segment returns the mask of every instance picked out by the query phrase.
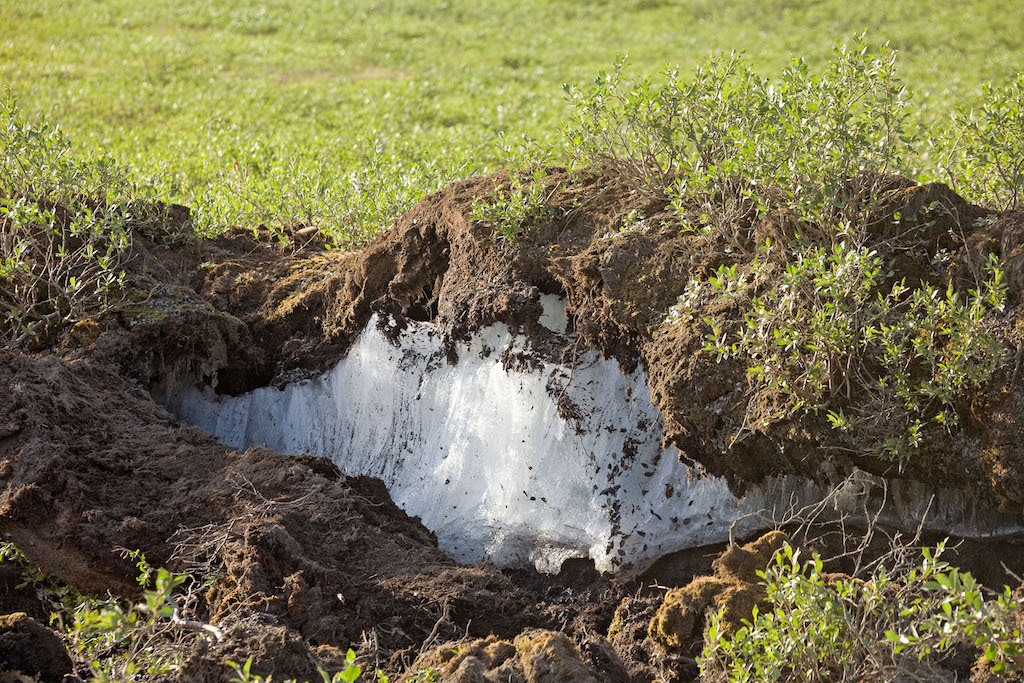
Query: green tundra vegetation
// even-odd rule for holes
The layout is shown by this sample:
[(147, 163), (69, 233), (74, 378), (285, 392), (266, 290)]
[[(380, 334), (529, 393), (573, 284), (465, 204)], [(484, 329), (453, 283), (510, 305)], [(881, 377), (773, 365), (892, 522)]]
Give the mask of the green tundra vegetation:
[[(129, 166), (136, 181), (158, 186), (163, 198), (191, 206), (201, 227), (214, 231), (228, 224), (319, 225), (330, 229), (341, 246), (362, 243), (418, 198), (451, 178), (493, 170), (505, 164), (494, 144), (499, 130), (514, 138), (527, 134), (564, 161), (569, 147), (560, 134), (566, 111), (561, 84), (585, 84), (622, 54), (629, 54), (634, 74), (656, 74), (670, 64), (686, 75), (712, 55), (743, 48), (750, 63), (762, 73), (778, 73), (796, 53), (818, 70), (830, 57), (834, 40), (867, 30), (870, 44), (889, 42), (900, 54), (900, 75), (917, 90), (913, 118), (930, 126), (944, 121), (957, 105), (974, 106), (983, 98), (982, 84), (1008, 85), (1024, 57), (1024, 18), (1012, 0), (982, 0), (964, 8), (938, 2), (739, 0), (625, 0), (614, 2), (511, 2), (396, 0), (354, 3), (297, 1), (207, 3), (196, 0), (85, 3), (56, 0), (26, 2), (0, 1), (0, 83), (11, 87), (29, 121), (44, 115), (63, 128), (75, 152), (106, 152)], [(930, 167), (927, 149), (920, 149), (922, 167)]]
[[(708, 318), (707, 350), (749, 361), (754, 384), (782, 397), (776, 417), (823, 410), (838, 431), (874, 434), (869, 446), (877, 456), (902, 462), (930, 430), (955, 428), (954, 401), (988, 382), (1008, 352), (995, 328), (1007, 295), (1001, 267), (995, 259), (983, 265), (984, 277), (967, 293), (892, 283), (882, 255), (868, 245), (866, 220), (850, 206), (879, 188), (881, 173), (943, 180), (967, 198), (996, 210), (1021, 206), (1024, 174), (1024, 16), (1012, 1), (977, 1), (967, 10), (936, 2), (738, 0), (725, 6), (713, 0), (604, 2), (311, 2), (12, 2), (0, 4), (0, 310), (0, 344), (24, 349), (97, 308), (124, 283), (120, 259), (137, 231), (170, 243), (242, 224), (287, 241), (290, 228), (316, 225), (337, 249), (363, 246), (418, 199), (453, 179), (511, 166), (508, 185), (475, 203), (472, 216), (514, 244), (527, 222), (554, 211), (545, 205), (546, 162), (582, 168), (597, 161), (624, 174), (637, 190), (670, 199), (681, 231), (730, 234), (733, 218), (787, 207), (819, 230), (785, 244), (734, 242), (736, 262), (691, 285), (669, 316), (685, 321), (703, 298), (730, 297), (745, 301), (742, 324), (730, 331)], [(824, 578), (820, 561), (787, 547), (762, 576), (771, 605), (729, 635), (712, 618), (701, 663), (707, 680), (773, 680), (806, 671), (806, 680), (865, 676), (973, 643), (998, 670), (1020, 661), (1019, 600), (1008, 590), (987, 599), (971, 577), (939, 561), (942, 548), (845, 581)], [(173, 638), (174, 589), (184, 579), (140, 562), (147, 603), (84, 599), (25, 565), (26, 580), (60, 596), (73, 644), (100, 680), (133, 675), (132, 653), (151, 652), (151, 639)], [(173, 203), (191, 206), (195, 232), (167, 233)], [(787, 284), (780, 290), (757, 288), (770, 276)], [(622, 231), (642, 230), (643, 216), (631, 216)], [(116, 658), (93, 662), (98, 642)], [(832, 410), (839, 395), (866, 397)], [(866, 366), (887, 370), (879, 379), (862, 370)], [(24, 560), (6, 545), (0, 558)]]

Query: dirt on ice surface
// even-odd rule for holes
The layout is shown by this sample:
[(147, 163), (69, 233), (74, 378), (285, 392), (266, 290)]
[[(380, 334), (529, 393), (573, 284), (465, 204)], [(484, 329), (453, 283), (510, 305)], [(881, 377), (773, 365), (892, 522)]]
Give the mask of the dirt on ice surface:
[[(598, 573), (593, 558), (567, 556), (557, 573), (541, 574), (530, 565), (460, 564), (439, 549), (436, 533), (395, 505), (381, 479), (346, 475), (330, 459), (309, 454), (285, 455), (248, 444), (236, 450), (174, 416), (152, 399), (152, 390), (184, 382), (222, 398), (314, 379), (343, 361), (372, 321), (397, 345), (407, 329), (429, 324), (440, 343), (439, 363), (455, 367), (482, 329), (501, 324), (527, 345), (495, 350), (505, 373), (526, 373), (545, 364), (568, 368), (587, 351), (615, 361), (622, 374), (642, 371), (661, 424), (658, 446), (684, 460), (697, 477), (720, 476), (737, 497), (775, 477), (800, 476), (825, 490), (855, 472), (912, 486), (956, 490), (979, 516), (1012, 528), (1024, 505), (1024, 405), (1013, 353), (984, 390), (957, 407), (962, 428), (927, 442), (903, 468), (850, 447), (828, 448), (837, 438), (822, 415), (758, 420), (765, 396), (752, 396), (745, 365), (704, 351), (705, 328), (698, 322), (666, 320), (690, 280), (740, 261), (715, 234), (680, 233), (663, 199), (651, 199), (605, 168), (578, 177), (550, 168), (552, 213), (526, 227), (517, 245), (468, 218), (472, 201), (507, 180), (503, 175), (461, 182), (427, 198), (373, 244), (358, 253), (327, 252), (315, 237), (299, 237), (288, 247), (272, 246), (242, 228), (215, 239), (156, 242), (136, 236), (123, 299), (26, 351), (0, 354), (0, 536), (15, 543), (32, 563), (83, 592), (138, 596), (135, 565), (119, 551), (141, 549), (152, 564), (211, 577), (188, 617), (221, 628), (224, 639), (181, 640), (185, 660), (178, 681), (223, 681), (231, 674), (225, 662), (253, 657), (255, 673), (317, 681), (317, 665), (337, 670), (351, 645), (365, 669), (380, 668), (399, 680), (428, 669), (455, 681), (638, 681), (694, 678), (703, 614), (683, 613), (682, 598), (713, 584), (756, 597), (747, 573), (727, 576), (713, 560), (726, 546), (684, 548), (630, 571)], [(990, 252), (1001, 256), (1010, 288), (1003, 328), (1009, 349), (1020, 343), (1016, 317), (1024, 275), (1024, 217), (1008, 213), (977, 224), (987, 213), (938, 184), (921, 186), (894, 177), (884, 195), (889, 218), (938, 204), (943, 216), (911, 231), (915, 249), (895, 250), (897, 277), (966, 289), (977, 261)], [(1020, 540), (987, 541), (981, 532), (960, 551), (963, 564), (994, 583), (1005, 580), (993, 558), (1021, 568)], [(740, 226), (754, 238), (785, 239), (796, 228), (781, 210), (761, 221)], [(0, 611), (43, 617), (24, 589), (0, 590)], [(551, 392), (559, 417), (570, 424), (583, 418), (567, 392)], [(642, 211), (647, 229), (620, 232), (623, 217)], [(712, 301), (705, 313), (729, 320), (730, 306)], [(892, 243), (887, 221), (878, 220), (878, 243)], [(669, 501), (689, 484), (684, 480), (658, 494)], [(931, 265), (939, 252), (954, 254), (941, 272)], [(744, 423), (761, 425), (726, 447)], [(775, 535), (748, 552), (756, 558)], [(673, 618), (688, 626), (672, 636)], [(628, 467), (631, 453), (615, 454)]]

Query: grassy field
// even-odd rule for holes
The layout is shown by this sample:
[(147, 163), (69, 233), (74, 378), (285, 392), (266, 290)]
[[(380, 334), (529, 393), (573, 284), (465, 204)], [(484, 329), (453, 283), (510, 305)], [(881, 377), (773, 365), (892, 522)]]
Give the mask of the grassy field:
[(771, 74), (796, 54), (816, 65), (828, 57), (833, 43), (866, 29), (868, 43), (890, 42), (900, 53), (901, 72), (917, 93), (916, 108), (923, 122), (937, 121), (956, 105), (975, 102), (983, 82), (1005, 85), (1024, 61), (1024, 16), (1015, 0), (983, 0), (971, 3), (816, 0), (708, 0), (589, 2), (508, 2), (399, 0), (375, 3), (301, 0), (268, 2), (175, 0), (86, 2), (0, 0), (0, 83), (10, 87), (28, 119), (44, 115), (60, 125), (78, 151), (101, 150), (132, 166), (140, 179), (161, 185), (161, 195), (195, 207), (198, 224), (213, 231), (226, 224), (321, 224), (356, 244), (380, 228), (411, 202), (452, 177), (487, 171), (501, 164), (494, 147), (497, 131), (530, 135), (559, 149), (559, 127), (567, 114), (561, 84), (587, 82), (624, 52), (630, 55), (634, 73), (655, 73), (668, 64), (680, 64), (685, 72), (717, 52), (742, 48), (755, 66)]

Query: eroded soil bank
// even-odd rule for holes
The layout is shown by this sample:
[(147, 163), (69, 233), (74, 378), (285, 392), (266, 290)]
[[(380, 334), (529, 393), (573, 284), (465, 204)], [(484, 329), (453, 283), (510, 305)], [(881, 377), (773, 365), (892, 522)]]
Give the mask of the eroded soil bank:
[[(278, 386), (334, 368), (375, 313), (396, 337), (410, 320), (431, 322), (454, 363), (459, 345), (490, 324), (501, 323), (530, 340), (532, 355), (568, 365), (589, 349), (614, 358), (626, 373), (643, 365), (653, 401), (664, 420), (662, 440), (709, 473), (727, 477), (736, 491), (772, 475), (814, 472), (822, 481), (837, 482), (855, 467), (883, 476), (906, 477), (941, 487), (949, 483), (1016, 513), (1024, 499), (1022, 443), (1017, 432), (1018, 333), (1015, 323), (1024, 273), (1021, 246), (1024, 215), (993, 212), (970, 204), (939, 183), (920, 185), (895, 177), (878, 184), (884, 191), (868, 209), (869, 244), (890, 258), (888, 281), (966, 291), (976, 286), (989, 253), (1000, 258), (1009, 288), (1005, 313), (998, 323), (1007, 355), (994, 380), (956, 405), (961, 428), (931, 436), (904, 468), (868, 455), (829, 426), (824, 413), (779, 419), (763, 396), (754, 397), (745, 361), (719, 360), (706, 348), (707, 316), (728, 322), (743, 314), (742, 302), (723, 299), (702, 302), (700, 312), (680, 321), (669, 314), (692, 279), (705, 279), (720, 266), (742, 264), (745, 258), (721, 232), (682, 231), (666, 200), (648, 197), (610, 171), (572, 176), (551, 168), (549, 214), (525, 227), (518, 245), (498, 238), (492, 229), (468, 219), (473, 200), (505, 182), (503, 175), (465, 181), (427, 198), (377, 241), (358, 254), (317, 252), (315, 241), (287, 254), (262, 246), (243, 232), (175, 252), (176, 268), (192, 274), (184, 284), (205, 305), (231, 317), (218, 334), (206, 337), (188, 362), (205, 362), (195, 381), (231, 395), (271, 383)], [(753, 244), (791, 239), (809, 227), (781, 208), (765, 217), (736, 227)], [(544, 301), (554, 297), (565, 300), (569, 334), (556, 334), (543, 325)], [(625, 217), (644, 215), (644, 229), (622, 230)], [(530, 359), (509, 357), (510, 367)]]
[[(988, 252), (1001, 256), (1010, 288), (1003, 327), (1008, 354), (995, 379), (957, 408), (962, 428), (931, 440), (902, 468), (837, 442), (823, 415), (764, 422), (753, 419), (746, 366), (705, 351), (702, 325), (665, 320), (687, 283), (737, 259), (714, 234), (681, 233), (664, 200), (646, 198), (612, 173), (598, 171), (575, 178), (552, 168), (552, 214), (526, 228), (517, 246), (467, 218), (472, 200), (504, 181), (503, 176), (464, 181), (426, 199), (380, 239), (359, 253), (332, 253), (305, 236), (286, 248), (269, 246), (242, 229), (214, 240), (136, 240), (124, 298), (28, 352), (0, 355), (0, 535), (17, 544), (32, 562), (83, 591), (136, 595), (135, 570), (117, 549), (143, 549), (153, 564), (206, 573), (215, 579), (189, 616), (221, 627), (223, 641), (183, 641), (187, 656), (180, 680), (225, 680), (227, 659), (255, 658), (254, 672), (316, 680), (316, 664), (337, 668), (347, 647), (356, 647), (361, 663), (397, 674), (431, 666), (459, 680), (651, 680), (693, 677), (703, 612), (698, 608), (693, 633), (667, 636), (653, 624), (667, 591), (709, 573), (717, 547), (672, 554), (636, 578), (601, 576), (587, 561), (569, 560), (555, 576), (485, 565), (462, 567), (438, 549), (435, 535), (394, 505), (380, 480), (347, 477), (323, 457), (287, 456), (254, 447), (239, 453), (171, 416), (150, 398), (152, 387), (188, 376), (199, 386), (235, 395), (263, 386), (283, 386), (334, 368), (376, 314), (395, 339), (412, 323), (431, 323), (451, 364), (476, 332), (497, 322), (530, 341), (531, 356), (569, 367), (585, 351), (613, 357), (626, 374), (643, 367), (663, 425), (660, 441), (695, 468), (725, 478), (737, 494), (773, 476), (800, 474), (827, 488), (855, 471), (968, 493), (980, 506), (1020, 516), (1024, 494), (1016, 315), (1024, 269), (1019, 246), (1024, 216), (987, 214), (939, 185), (920, 186), (894, 178), (884, 198), (889, 221), (879, 221), (878, 242), (893, 239), (884, 226), (925, 206), (941, 206), (936, 218), (900, 233), (913, 241), (893, 276), (967, 289)], [(1021, 568), (1021, 548), (1013, 539), (963, 545), (960, 560), (994, 585), (1006, 580), (995, 558)], [(794, 228), (784, 211), (740, 229), (783, 240)], [(565, 332), (543, 324), (545, 295), (566, 300)], [(21, 590), (0, 596), (4, 613), (32, 603)], [(644, 231), (620, 231), (623, 217), (635, 210), (646, 215)], [(730, 305), (711, 302), (706, 313), (729, 319)], [(740, 440), (730, 439), (747, 421), (762, 425)], [(940, 250), (954, 255), (940, 271), (932, 265)], [(751, 581), (717, 568), (719, 582)], [(758, 559), (776, 538), (745, 550)], [(579, 407), (565, 400), (557, 408), (570, 417)], [(532, 359), (508, 354), (509, 368)]]

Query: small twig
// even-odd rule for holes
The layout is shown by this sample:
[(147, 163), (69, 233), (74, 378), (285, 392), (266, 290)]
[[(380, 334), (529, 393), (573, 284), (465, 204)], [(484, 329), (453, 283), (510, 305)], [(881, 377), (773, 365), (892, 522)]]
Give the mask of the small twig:
[(432, 630), (420, 648), (420, 653), (423, 654), (436, 638), (442, 623), (448, 620), (449, 614), (449, 604), (446, 600), (443, 605), (441, 616), (434, 625)]
[(213, 635), (219, 641), (223, 640), (224, 636), (223, 631), (217, 627), (203, 622), (187, 619), (182, 616), (182, 610), (176, 599), (172, 599), (174, 606), (172, 617), (172, 622), (176, 625), (195, 630), (205, 631)]
[(314, 485), (310, 490), (296, 498), (289, 500), (270, 500), (265, 497), (257, 490), (255, 486), (245, 475), (240, 474), (238, 475), (247, 486), (251, 492), (265, 504), (269, 506), (283, 506), (292, 505), (303, 501), (307, 499), (320, 491), (320, 485)]

